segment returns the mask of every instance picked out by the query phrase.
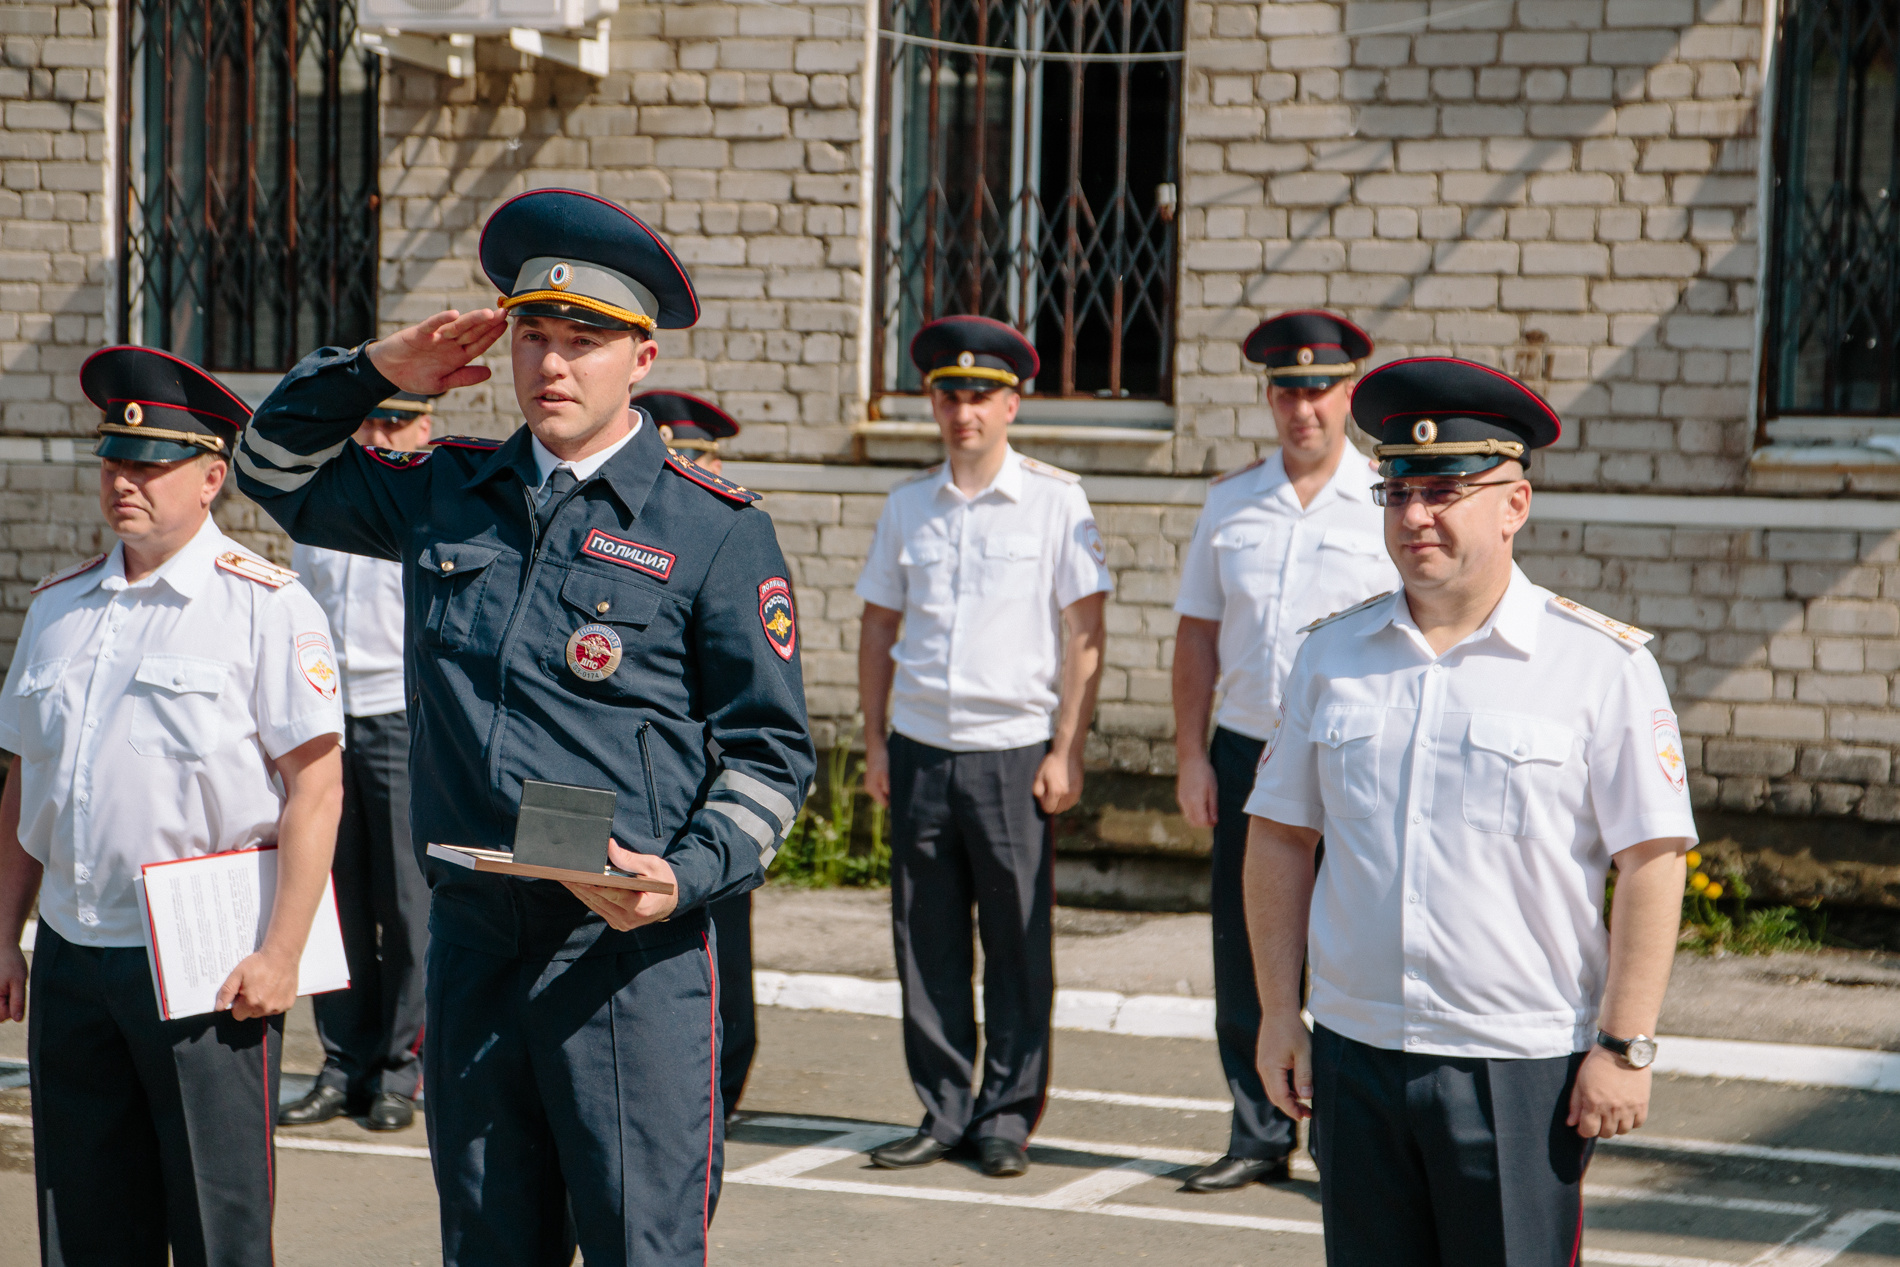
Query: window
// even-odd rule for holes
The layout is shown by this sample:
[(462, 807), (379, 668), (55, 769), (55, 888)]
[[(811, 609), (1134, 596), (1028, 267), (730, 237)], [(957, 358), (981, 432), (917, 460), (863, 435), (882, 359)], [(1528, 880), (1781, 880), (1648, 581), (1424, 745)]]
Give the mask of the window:
[(357, 343), (375, 333), (379, 64), (376, 55), (355, 45), (355, 0), (127, 0), (122, 10), (121, 207), (121, 329), (127, 340), (170, 350), (216, 371), (283, 371), (316, 345)]
[[(1175, 206), (1181, 75), (1181, 0), (884, 0), (882, 26), (912, 38), (882, 40), (880, 56), (878, 256), (873, 299), (881, 335), (872, 346), (874, 385), (882, 392), (918, 392), (923, 385), (907, 354), (909, 339), (924, 322), (948, 314), (975, 313), (1011, 323), (1035, 343), (1044, 368), (1033, 386), (1038, 397), (1167, 399), (1171, 389), (1174, 332)], [(1084, 54), (1083, 62), (1029, 55)]]
[(1768, 416), (1900, 416), (1900, 215), (1900, 101), (1896, 97), (1896, 62), (1900, 57), (1900, 7), (1891, 0), (1781, 0), (1777, 125), (1774, 142), (1770, 292), (1765, 401)]

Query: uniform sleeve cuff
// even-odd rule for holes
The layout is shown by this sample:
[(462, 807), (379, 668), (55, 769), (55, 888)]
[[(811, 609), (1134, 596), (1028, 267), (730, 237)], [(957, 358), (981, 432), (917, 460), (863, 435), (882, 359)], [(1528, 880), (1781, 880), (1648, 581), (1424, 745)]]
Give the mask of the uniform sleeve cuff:
[(1318, 830), (1323, 828), (1323, 807), (1289, 800), (1267, 793), (1256, 791), (1249, 796), (1244, 809), (1249, 816), (1264, 818), (1290, 826)]
[(0, 752), (21, 755), (21, 736), (17, 729), (10, 726), (0, 726)]
[(1173, 609), (1176, 614), (1194, 619), (1208, 621), (1220, 621), (1225, 613), (1219, 606), (1206, 607), (1193, 603), (1184, 598), (1177, 601)]
[(274, 761), (312, 740), (327, 734), (336, 736), (340, 748), (343, 743), (343, 728), (340, 716), (331, 710), (322, 710), (301, 715), (260, 735), (266, 753)]
[(1113, 583), (1111, 578), (1094, 584), (1077, 587), (1077, 592), (1065, 593), (1059, 590), (1057, 594), (1058, 608), (1065, 609), (1073, 604), (1096, 594), (1108, 594), (1113, 592)]
[(1612, 825), (1605, 825), (1600, 831), (1606, 847), (1612, 855), (1651, 840), (1667, 838), (1685, 839), (1690, 847), (1698, 843), (1699, 837), (1692, 815), (1672, 812), (1665, 812), (1642, 816)]
[(904, 607), (904, 595), (900, 592), (894, 592), (860, 581), (854, 590), (857, 596), (868, 603), (889, 609), (901, 611)]
[(369, 340), (353, 350), (347, 366), (349, 373), (365, 391), (375, 396), (373, 403), (378, 404), (396, 394), (400, 390), (376, 369), (367, 352)]

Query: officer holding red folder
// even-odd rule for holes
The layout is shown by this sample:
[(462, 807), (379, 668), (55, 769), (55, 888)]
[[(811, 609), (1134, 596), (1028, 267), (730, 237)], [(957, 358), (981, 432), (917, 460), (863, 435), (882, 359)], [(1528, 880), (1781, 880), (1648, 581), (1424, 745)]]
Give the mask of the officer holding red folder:
[[(21, 1019), (29, 983), (19, 935), (38, 895), (28, 1040), (42, 1261), (67, 1267), (119, 1267), (170, 1260), (179, 1267), (267, 1267), (272, 1262), (273, 1136), (284, 1013), (297, 996), (300, 955), (329, 872), (342, 795), (338, 674), (323, 612), (290, 573), (241, 548), (209, 516), (249, 410), (210, 375), (164, 352), (120, 346), (96, 353), (81, 369), (81, 388), (104, 413), (98, 447), (101, 510), (117, 541), (111, 550), (45, 578), (36, 588), (0, 698), (0, 747), (14, 754), (0, 801), (0, 1021)], [(213, 1013), (161, 1020), (134, 882), (144, 864), (275, 844), (279, 877), (262, 947), (231, 972)]]

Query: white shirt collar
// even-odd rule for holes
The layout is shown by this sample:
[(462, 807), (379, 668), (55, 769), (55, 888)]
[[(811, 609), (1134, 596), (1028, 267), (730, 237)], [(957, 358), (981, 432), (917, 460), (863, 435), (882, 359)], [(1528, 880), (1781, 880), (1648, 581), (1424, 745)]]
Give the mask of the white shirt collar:
[[(1510, 647), (1528, 657), (1535, 652), (1540, 618), (1545, 607), (1545, 592), (1528, 578), (1513, 561), (1510, 581), (1505, 592), (1482, 626), (1455, 645), (1462, 647), (1481, 642), (1495, 635)], [(1404, 631), (1424, 646), (1430, 647), (1412, 616), (1402, 588), (1387, 599), (1387, 620), (1370, 624), (1360, 633), (1368, 635), (1390, 626)]]
[(633, 411), (633, 425), (625, 436), (606, 448), (577, 461), (564, 461), (552, 453), (538, 438), (531, 435), (531, 449), (537, 468), (539, 478), (536, 488), (544, 486), (555, 470), (564, 466), (571, 471), (577, 480), (584, 481), (594, 474), (638, 434), (645, 416), (637, 409)]
[(1290, 504), (1304, 514), (1318, 510), (1327, 499), (1335, 497), (1356, 504), (1371, 505), (1371, 487), (1378, 477), (1367, 467), (1363, 456), (1348, 440), (1332, 475), (1315, 495), (1311, 504), (1301, 508), (1284, 461), (1284, 448), (1278, 450), (1259, 467), (1257, 489), (1261, 496), (1281, 495), (1280, 490), (1285, 488), (1284, 496)]
[(229, 544), (212, 517), (207, 515), (205, 521), (189, 541), (154, 571), (137, 583), (128, 582), (125, 575), (123, 542), (115, 544), (106, 562), (98, 571), (96, 585), (113, 592), (150, 587), (162, 581), (188, 601), (200, 593), (214, 566), (216, 557)]
[(974, 502), (994, 491), (1014, 502), (1021, 502), (1023, 484), (1022, 457), (1006, 443), (1002, 466), (989, 485), (974, 495), (966, 498), (955, 486), (949, 461), (945, 460), (937, 477), (937, 491), (940, 495), (946, 489), (959, 499)]

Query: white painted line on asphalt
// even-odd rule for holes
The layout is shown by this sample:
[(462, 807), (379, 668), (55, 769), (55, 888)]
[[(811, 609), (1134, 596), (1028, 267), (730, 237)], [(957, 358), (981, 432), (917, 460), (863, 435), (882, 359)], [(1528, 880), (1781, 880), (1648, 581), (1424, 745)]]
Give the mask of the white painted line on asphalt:
[(1826, 1207), (1808, 1204), (1739, 1198), (1724, 1198), (1646, 1189), (1608, 1186), (1585, 1182), (1584, 1189), (1587, 1196), (1613, 1200), (1624, 1200), (1796, 1217), (1812, 1217), (1826, 1212)]
[(847, 1159), (911, 1134), (906, 1128), (886, 1126), (860, 1129), (835, 1136), (819, 1144), (793, 1150), (752, 1166), (724, 1175), (725, 1181), (731, 1183), (776, 1184), (815, 1169)]
[(32, 1122), (30, 1116), (11, 1114), (0, 1114), (0, 1127), (8, 1127), (31, 1128)]
[(1739, 1267), (1736, 1263), (1726, 1260), (1708, 1260), (1681, 1256), (1602, 1250), (1592, 1250), (1586, 1247), (1581, 1254), (1582, 1262), (1607, 1264), (1611, 1267)]
[(1234, 1106), (1230, 1100), (1156, 1096), (1050, 1087), (1047, 1094), (1050, 1099), (1134, 1107), (1166, 1109), (1188, 1112), (1230, 1112)]
[[(1861, 1049), (1709, 1039), (1665, 1035), (1660, 1037), (1656, 1071), (1696, 1077), (1723, 1078), (1900, 1093), (1900, 1053)], [(1214, 1039), (1214, 1000), (1172, 995), (1127, 996), (1111, 991), (1057, 990), (1052, 1021), (1054, 1028), (1135, 1036)], [(836, 975), (755, 971), (755, 1000), (761, 1005), (803, 1010), (826, 1010), (893, 1018), (901, 1017), (901, 989), (897, 983)], [(1209, 1100), (1225, 1112), (1231, 1105)], [(976, 995), (980, 1020), (982, 995)]]
[(1601, 1142), (1603, 1147), (1658, 1151), (1718, 1157), (1731, 1157), (1773, 1161), (1789, 1164), (1810, 1164), (1887, 1171), (1900, 1171), (1900, 1155), (1861, 1154), (1814, 1149), (1732, 1143), (1720, 1141), (1653, 1136), (1637, 1133)]
[(1755, 1267), (1823, 1267), (1845, 1252), (1863, 1235), (1881, 1226), (1900, 1225), (1900, 1212), (1873, 1210), (1855, 1210), (1842, 1215), (1807, 1239), (1779, 1247), (1774, 1251), (1755, 1260)]
[(1198, 1150), (1191, 1150), (1037, 1135), (1031, 1139), (1030, 1146), (1091, 1155), (1155, 1161), (1174, 1167), (1207, 1165), (1218, 1158), (1219, 1154)]
[(276, 1146), (280, 1149), (299, 1151), (393, 1157), (426, 1160), (430, 1157), (427, 1147), (364, 1143), (285, 1136), (279, 1133), (276, 1138)]
[(38, 920), (27, 920), (24, 925), (20, 945), (22, 949), (29, 952), (33, 950), (36, 940)]
[(1130, 1160), (1119, 1166), (1093, 1172), (1038, 1198), (1041, 1209), (1082, 1211), (1154, 1178), (1170, 1173), (1173, 1167), (1142, 1160)]

